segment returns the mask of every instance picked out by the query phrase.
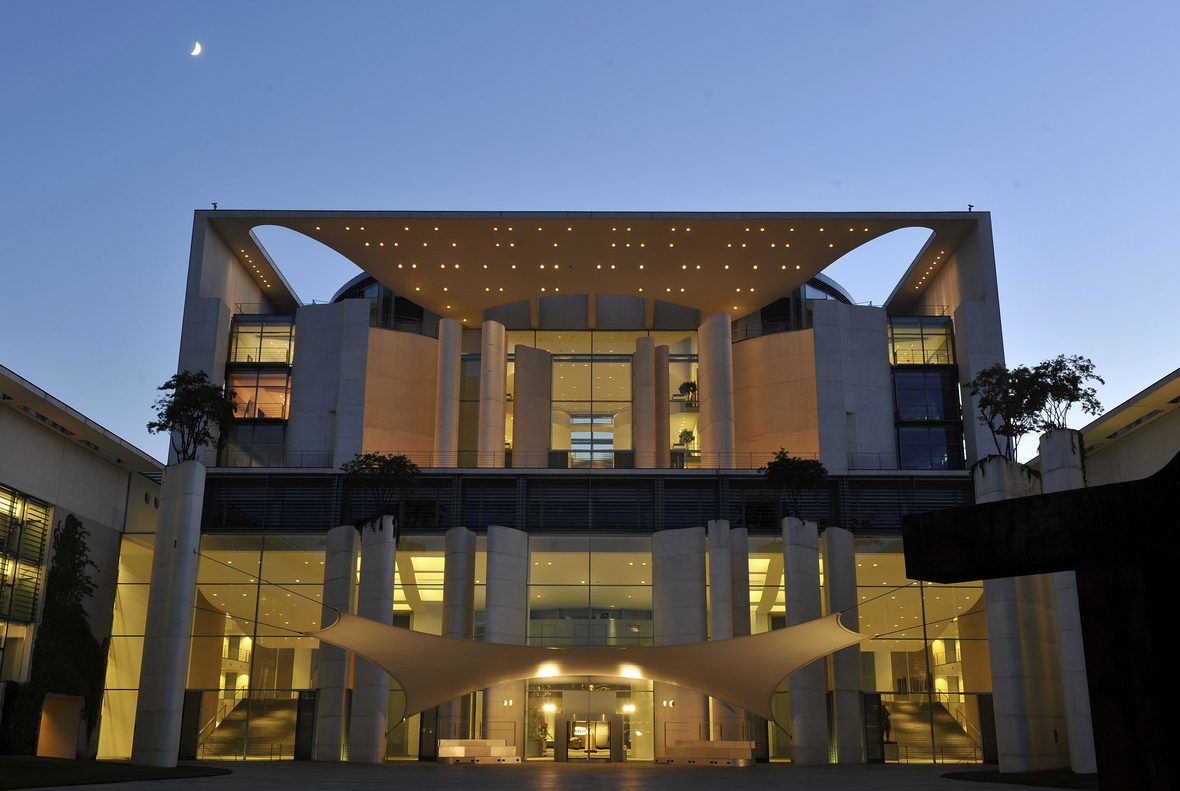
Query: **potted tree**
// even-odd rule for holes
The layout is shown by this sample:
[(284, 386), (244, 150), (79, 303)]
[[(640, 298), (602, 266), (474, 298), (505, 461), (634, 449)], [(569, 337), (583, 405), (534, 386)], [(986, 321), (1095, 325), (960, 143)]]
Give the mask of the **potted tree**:
[(785, 490), (789, 511), (787, 515), (802, 520), (801, 505), (803, 492), (821, 487), (828, 476), (827, 470), (819, 460), (801, 458), (792, 456), (781, 447), (769, 463), (758, 471), (765, 473), (767, 481), (776, 487)]
[(687, 380), (679, 385), (679, 392), (684, 398), (686, 403), (693, 406), (698, 405), (698, 384), (693, 380)]
[[(349, 486), (366, 490), (372, 498), (372, 509), (366, 516), (359, 518), (354, 513), (354, 523), (359, 531), (367, 527), (384, 530), (386, 516), (393, 516), (393, 506), (398, 489), (415, 487), (420, 468), (405, 455), (368, 452), (356, 455), (340, 467)], [(393, 539), (396, 545), (402, 519), (392, 519)], [(404, 513), (396, 515), (404, 518)]]

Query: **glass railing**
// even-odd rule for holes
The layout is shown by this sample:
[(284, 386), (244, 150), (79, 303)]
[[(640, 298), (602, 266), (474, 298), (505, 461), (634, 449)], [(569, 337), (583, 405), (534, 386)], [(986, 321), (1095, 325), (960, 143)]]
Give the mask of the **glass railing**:
[[(421, 468), (513, 468), (548, 469), (760, 469), (775, 458), (773, 452), (713, 452), (694, 450), (671, 449), (666, 456), (656, 453), (643, 453), (630, 450), (596, 450), (590, 451), (568, 450), (526, 451), (509, 450), (493, 452), (464, 451), (450, 452), (422, 451), (373, 451), (406, 456)], [(818, 459), (817, 453), (793, 453), (797, 458)]]
[(763, 336), (808, 329), (813, 327), (812, 313), (809, 311), (804, 314), (790, 317), (786, 320), (774, 321), (765, 321), (755, 324), (744, 325), (732, 328), (732, 339), (734, 343)]

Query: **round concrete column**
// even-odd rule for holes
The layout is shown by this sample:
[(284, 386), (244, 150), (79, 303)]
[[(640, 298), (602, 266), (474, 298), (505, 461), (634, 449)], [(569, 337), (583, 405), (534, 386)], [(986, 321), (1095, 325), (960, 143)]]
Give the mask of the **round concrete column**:
[[(819, 619), (822, 615), (819, 575), (818, 533), (816, 523), (802, 521), (794, 517), (783, 519), (784, 579), (788, 627)], [(828, 764), (828, 747), (825, 677), (823, 661), (819, 660), (808, 665), (790, 676), (789, 680), (792, 735), (792, 762), (801, 765)]]
[[(733, 635), (732, 582), (731, 549), (730, 545), (731, 533), (728, 520), (709, 520), (708, 525), (708, 560), (710, 641), (731, 639)], [(712, 697), (710, 701), (711, 723), (711, 738), (730, 741), (738, 739), (734, 731), (735, 709), (730, 703)]]
[[(316, 746), (315, 759), (319, 761), (341, 761), (345, 725), (346, 697), (349, 686), (352, 652), (322, 641), (319, 647), (318, 691), (316, 705)], [(353, 525), (343, 525), (328, 531), (325, 558), (321, 628), (328, 626), (334, 621), (337, 612), (352, 612), (356, 586), (356, 571), (360, 537)]]
[(507, 368), (506, 363), (507, 346), (505, 326), (495, 321), (484, 321), (482, 327), (480, 396), (478, 412), (478, 466), (482, 468), (503, 467), (505, 442)]
[[(366, 660), (356, 656), (354, 676), (349, 744), (350, 762), (380, 763), (385, 761), (390, 678), (387, 672)], [(392, 516), (383, 516), (379, 526), (363, 528), (361, 539), (361, 565), (357, 611), (359, 616), (388, 625), (392, 623), (392, 617), (396, 556)]]
[(200, 529), (206, 469), (200, 461), (193, 460), (167, 466), (163, 478), (146, 618), (139, 691), (132, 749), (132, 764), (170, 768), (176, 766), (188, 663), (200, 540)]
[(635, 454), (635, 467), (640, 468), (651, 468), (655, 466), (655, 417), (654, 342), (651, 337), (639, 337), (636, 342), (636, 349), (633, 359), (632, 371), (633, 379), (633, 407), (632, 444)]
[(698, 378), (700, 405), (699, 429), (702, 454), (702, 466), (713, 466), (719, 468), (730, 468), (734, 467), (735, 435), (733, 405), (733, 372), (731, 318), (727, 312), (709, 317), (698, 329), (698, 347), (699, 351)]
[[(528, 533), (508, 527), (490, 525), (487, 534), (487, 558), (485, 600), (485, 642), (524, 645), (527, 640)], [(526, 702), (526, 679), (499, 684), (486, 689), (484, 695), (485, 739), (505, 739), (516, 746), (516, 754), (523, 757)]]
[[(983, 580), (996, 735), (1001, 773), (1058, 768), (1068, 759), (1068, 740), (1060, 737), (1068, 733), (1059, 675), (1060, 664), (1053, 599), (1053, 584), (1049, 574)], [(972, 467), (977, 504), (1040, 494), (1040, 480), (1024, 466), (1000, 457), (988, 457)]]
[(436, 386), (437, 400), (433, 467), (456, 467), (458, 458), (459, 420), (461, 376), (461, 357), (462, 325), (454, 319), (444, 318), (439, 324), (437, 382)]
[[(748, 528), (731, 527), (729, 533), (729, 548), (731, 572), (731, 591), (732, 633), (734, 637), (747, 636), (751, 634), (751, 617)], [(753, 715), (747, 711), (734, 707), (735, 721), (739, 722), (737, 739), (755, 741)]]
[[(860, 703), (861, 681), (861, 651), (859, 646), (853, 646), (831, 654), (831, 671), (835, 720), (837, 759), (839, 763), (863, 763), (862, 732), (862, 716)], [(841, 623), (851, 631), (860, 631), (857, 607), (856, 567), (853, 533), (845, 529), (830, 527), (825, 530), (821, 540), (824, 561), (825, 583), (823, 589), (829, 614), (843, 612)]]
[[(707, 639), (705, 528), (665, 529), (653, 534), (653, 572), (652, 582), (654, 645), (672, 645), (702, 642)], [(700, 693), (656, 680), (653, 684), (654, 700), (655, 750), (657, 759), (663, 757), (665, 745), (678, 739), (708, 739), (709, 706), (708, 697)]]
[[(473, 636), (474, 622), (474, 580), (476, 553), (476, 534), (461, 525), (450, 529), (445, 535), (444, 560), (444, 581), (441, 634), (445, 637), (456, 639), (469, 639)], [(440, 706), (441, 721), (439, 728), (440, 738), (469, 738), (468, 727), (469, 723), (465, 703), (469, 696), (463, 696)]]
[(669, 347), (666, 345), (656, 346), (654, 351), (655, 433), (655, 467), (662, 469), (670, 468), (670, 393), (669, 370)]
[[(1076, 773), (1097, 773), (1096, 757), (1075, 571), (1053, 573), (1054, 600), (1064, 700), (1068, 731), (1071, 768)], [(1039, 451), (1041, 463), (1042, 488), (1045, 493), (1083, 488), (1085, 484), (1082, 453), (1084, 449), (1081, 432), (1065, 429), (1051, 432), (1041, 437)]]

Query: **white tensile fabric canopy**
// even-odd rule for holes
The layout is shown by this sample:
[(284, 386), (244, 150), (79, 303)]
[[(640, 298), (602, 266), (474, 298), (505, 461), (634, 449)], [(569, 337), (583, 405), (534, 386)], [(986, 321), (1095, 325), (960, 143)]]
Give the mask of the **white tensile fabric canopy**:
[(406, 697), (405, 717), (494, 684), (523, 679), (563, 676), (606, 676), (656, 680), (688, 688), (773, 720), (772, 701), (775, 690), (788, 675), (825, 655), (871, 638), (843, 627), (838, 614), (770, 632), (709, 642), (668, 646), (626, 647), (540, 647), (498, 644), (448, 638), (403, 629), (340, 612), (336, 621), (327, 628), (305, 634), (351, 651), (386, 670), (398, 682)]

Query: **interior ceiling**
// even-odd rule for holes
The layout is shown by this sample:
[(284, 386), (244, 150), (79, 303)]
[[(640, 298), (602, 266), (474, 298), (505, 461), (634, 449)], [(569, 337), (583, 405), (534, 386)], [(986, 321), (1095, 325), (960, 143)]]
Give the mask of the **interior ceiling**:
[(891, 304), (903, 308), (916, 301), (933, 275), (982, 215), (965, 213), (773, 214), (648, 214), (542, 213), (252, 212), (202, 212), (273, 301), (294, 300), (283, 279), (251, 232), (257, 226), (276, 225), (300, 232), (337, 251), (396, 292), (435, 313), (478, 327), (484, 309), (519, 301), (562, 295), (620, 295), (662, 300), (699, 309), (705, 317), (719, 313), (743, 316), (790, 293), (847, 253), (872, 239), (906, 227), (928, 227), (935, 235), (904, 274)]

